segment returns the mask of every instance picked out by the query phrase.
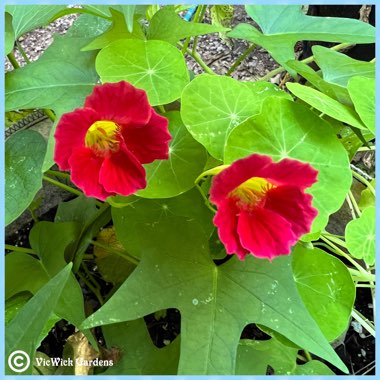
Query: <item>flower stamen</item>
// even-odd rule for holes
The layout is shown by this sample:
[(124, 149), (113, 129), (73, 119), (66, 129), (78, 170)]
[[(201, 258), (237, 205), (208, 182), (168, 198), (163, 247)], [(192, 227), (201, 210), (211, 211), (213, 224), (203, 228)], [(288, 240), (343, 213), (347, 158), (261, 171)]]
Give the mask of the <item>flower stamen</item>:
[(99, 153), (116, 152), (119, 148), (119, 140), (118, 136), (120, 128), (117, 124), (111, 121), (101, 120), (102, 121), (97, 121), (91, 125), (86, 134), (85, 139), (85, 145), (90, 148)]

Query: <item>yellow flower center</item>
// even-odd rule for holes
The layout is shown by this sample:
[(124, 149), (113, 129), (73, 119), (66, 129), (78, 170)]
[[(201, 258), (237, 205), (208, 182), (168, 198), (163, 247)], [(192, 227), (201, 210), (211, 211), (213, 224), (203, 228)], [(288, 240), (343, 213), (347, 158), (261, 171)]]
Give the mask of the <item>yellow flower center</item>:
[(237, 200), (237, 207), (251, 208), (257, 205), (264, 199), (268, 190), (277, 187), (265, 179), (258, 177), (253, 177), (243, 183), (233, 190), (230, 194), (230, 196)]
[(110, 151), (114, 152), (118, 150), (119, 146), (119, 139), (117, 138), (120, 128), (117, 124), (111, 121), (101, 120), (103, 121), (97, 121), (91, 125), (86, 134), (85, 139), (85, 145), (88, 147), (93, 149), (98, 152), (106, 152)]

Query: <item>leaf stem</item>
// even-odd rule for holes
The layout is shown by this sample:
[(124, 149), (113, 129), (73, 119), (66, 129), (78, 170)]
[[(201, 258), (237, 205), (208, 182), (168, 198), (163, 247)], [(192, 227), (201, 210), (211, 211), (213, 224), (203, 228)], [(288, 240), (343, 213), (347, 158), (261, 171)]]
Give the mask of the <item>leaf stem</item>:
[(7, 54), (7, 57), (14, 69), (16, 69), (20, 68), (20, 66), (15, 57), (13, 53), (14, 52), (9, 52), (11, 53)]
[(94, 286), (86, 277), (86, 276), (79, 271), (76, 273), (78, 276), (85, 284), (94, 295), (95, 295), (99, 302), (101, 306), (104, 304), (104, 301), (100, 293), (99, 289)]
[[(283, 67), (281, 66), (271, 71), (261, 78), (260, 77), (259, 81), (266, 81), (278, 74), (283, 72), (287, 70)], [(347, 43), (341, 43), (330, 48), (330, 50), (338, 51), (349, 47), (355, 44)], [(308, 64), (314, 61), (314, 57), (313, 55), (301, 61), (303, 63)]]
[(354, 280), (355, 281), (361, 281), (359, 282), (366, 281), (370, 282), (376, 280), (376, 276), (373, 274), (366, 272), (366, 274), (363, 273), (355, 269), (351, 268), (347, 268)]
[(307, 360), (308, 361), (312, 361), (312, 358), (310, 353), (308, 352), (310, 351), (304, 350), (303, 351)]
[(69, 186), (64, 184), (49, 177), (45, 175), (43, 175), (43, 180), (63, 189), (76, 195), (79, 196), (83, 194), (82, 192)]
[(355, 309), (353, 309), (351, 313), (351, 316), (361, 324), (363, 328), (365, 328), (373, 337), (377, 336), (375, 334), (375, 329), (373, 324), (358, 311)]
[(199, 184), (194, 185), (196, 186), (201, 195), (205, 202), (206, 207), (212, 211), (214, 213), (215, 213), (218, 211), (212, 207), (209, 201), (209, 200)]
[(31, 62), (27, 56), (25, 52), (20, 43), (16, 40), (16, 45), (20, 53), (24, 59), (27, 64), (29, 64)]
[(368, 189), (369, 189), (373, 196), (376, 196), (376, 194), (375, 190), (369, 181), (362, 176), (358, 173), (356, 171), (352, 170), (352, 174), (354, 177), (365, 185), (366, 185)]
[(252, 44), (252, 45), (248, 47), (242, 55), (237, 59), (226, 73), (225, 75), (228, 76), (232, 74), (235, 70), (248, 55), (255, 49), (257, 45), (256, 44)]
[[(204, 16), (207, 8), (207, 5), (199, 5), (196, 12), (194, 19), (194, 22), (199, 22), (203, 21)], [(193, 40), (192, 46), (192, 50), (193, 54), (196, 53), (196, 48), (199, 36), (195, 36)], [(200, 9), (199, 13), (197, 15), (198, 9)]]
[(44, 173), (46, 174), (60, 178), (62, 178), (70, 180), (70, 175), (69, 173), (53, 170), (48, 170)]
[(139, 264), (139, 260), (131, 256), (125, 252), (122, 252), (111, 247), (98, 242), (93, 240), (89, 241), (92, 245), (103, 249), (127, 260), (133, 264), (137, 266)]
[[(191, 56), (204, 70), (206, 72), (209, 74), (216, 75), (213, 70), (209, 67), (207, 65), (202, 59), (200, 55), (196, 52), (193, 53), (192, 50), (188, 49), (187, 49), (184, 51)], [(177, 44), (182, 48), (183, 48), (183, 46), (182, 44), (178, 42)]]
[(4, 247), (7, 251), (8, 250), (19, 252), (25, 253), (36, 254), (35, 251), (29, 248), (27, 248), (5, 244)]
[(357, 203), (356, 199), (355, 199), (353, 194), (351, 190), (350, 190), (348, 194), (349, 197), (351, 201), (352, 205), (354, 208), (356, 212), (359, 217), (361, 216), (361, 212)]

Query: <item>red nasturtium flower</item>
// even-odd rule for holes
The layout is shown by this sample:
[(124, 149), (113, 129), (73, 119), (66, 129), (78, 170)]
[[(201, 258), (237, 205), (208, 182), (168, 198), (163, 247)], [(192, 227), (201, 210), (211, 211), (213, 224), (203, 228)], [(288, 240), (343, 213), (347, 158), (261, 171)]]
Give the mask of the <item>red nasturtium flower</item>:
[(269, 156), (254, 154), (236, 161), (213, 178), (212, 186), (210, 192), (210, 199), (218, 208), (213, 222), (218, 228), (219, 237), (224, 244), (228, 254), (236, 254), (242, 261), (248, 253), (257, 257), (271, 259), (280, 255), (290, 254), (291, 246), (295, 244), (302, 235), (310, 231), (311, 224), (317, 214), (317, 210), (311, 206), (312, 196), (303, 192), (315, 182), (318, 172), (311, 165), (292, 159), (283, 159), (275, 164)]
[(103, 200), (110, 196), (118, 194), (126, 196), (146, 187), (145, 171), (142, 164), (146, 164), (158, 159), (167, 159), (169, 152), (169, 142), (171, 137), (168, 131), (168, 120), (155, 112), (148, 102), (145, 91), (136, 88), (125, 81), (110, 83), (95, 86), (93, 92), (85, 100), (84, 106), (62, 116), (57, 126), (55, 134), (56, 143), (54, 159), (61, 170), (71, 171), (71, 180), (87, 195)]

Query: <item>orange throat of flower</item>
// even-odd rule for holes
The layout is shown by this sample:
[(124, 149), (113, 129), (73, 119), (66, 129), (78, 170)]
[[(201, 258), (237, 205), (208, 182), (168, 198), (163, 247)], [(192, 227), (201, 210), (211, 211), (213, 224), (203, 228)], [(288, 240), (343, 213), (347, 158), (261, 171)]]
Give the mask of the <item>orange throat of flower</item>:
[(120, 137), (119, 139), (120, 128), (117, 124), (111, 121), (101, 120), (103, 121), (97, 121), (91, 125), (86, 134), (85, 139), (85, 145), (90, 148), (94, 150), (97, 154), (106, 154), (109, 152), (115, 152), (119, 150)]
[(245, 209), (249, 210), (257, 206), (263, 206), (265, 202), (266, 194), (269, 190), (277, 187), (265, 179), (258, 177), (254, 177), (244, 182), (232, 191), (229, 196), (236, 201), (236, 205), (241, 209)]

